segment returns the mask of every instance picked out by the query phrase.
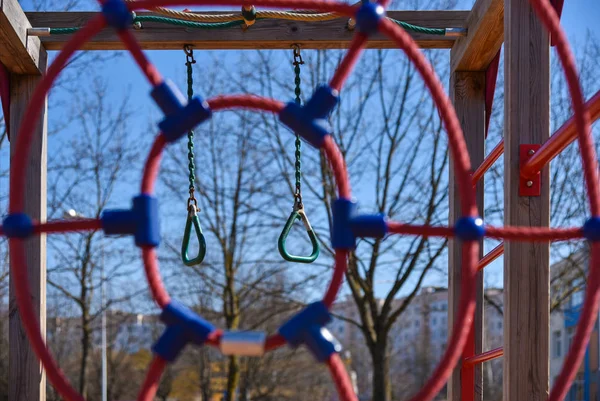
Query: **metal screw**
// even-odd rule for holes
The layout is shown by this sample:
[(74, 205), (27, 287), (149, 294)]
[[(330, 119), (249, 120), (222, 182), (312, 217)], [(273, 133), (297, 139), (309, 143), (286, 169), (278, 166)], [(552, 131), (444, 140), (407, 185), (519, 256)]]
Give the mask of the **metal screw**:
[(527, 181), (526, 183), (527, 187), (532, 187), (533, 185), (533, 181)]
[(528, 155), (531, 156), (536, 152), (532, 149), (531, 148), (528, 152)]

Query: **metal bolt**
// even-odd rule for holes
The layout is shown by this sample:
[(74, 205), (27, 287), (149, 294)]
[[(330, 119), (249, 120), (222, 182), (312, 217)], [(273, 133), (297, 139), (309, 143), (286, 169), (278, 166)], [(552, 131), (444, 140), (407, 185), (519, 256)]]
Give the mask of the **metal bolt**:
[(533, 181), (527, 181), (526, 184), (527, 187), (532, 187), (533, 185)]
[(536, 152), (532, 149), (531, 148), (528, 152), (528, 155), (531, 156)]

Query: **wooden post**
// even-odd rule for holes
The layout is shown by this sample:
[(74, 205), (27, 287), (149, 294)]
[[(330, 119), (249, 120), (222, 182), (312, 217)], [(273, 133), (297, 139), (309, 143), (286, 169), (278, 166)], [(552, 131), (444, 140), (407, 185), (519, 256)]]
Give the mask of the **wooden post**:
[[(476, 167), (483, 161), (485, 153), (485, 72), (472, 72), (454, 72), (451, 76), (451, 81), (450, 85), (451, 97), (463, 130), (472, 165)], [(481, 364), (468, 368), (463, 369), (459, 362), (448, 384), (448, 401), (483, 401), (483, 380)], [(460, 241), (451, 240), (449, 248), (449, 322), (449, 330), (452, 330), (459, 302), (462, 276), (462, 245)], [(463, 354), (463, 358), (483, 352), (483, 272), (479, 272), (477, 277), (476, 292), (477, 304), (472, 331), (466, 348)], [(449, 223), (451, 227), (461, 215), (460, 204), (460, 195), (457, 184), (454, 178), (454, 169), (451, 161), (450, 166), (450, 204)], [(483, 179), (476, 186), (477, 194), (476, 200), (480, 216), (483, 217), (484, 204)], [(483, 255), (481, 245), (479, 255), (480, 259)]]
[[(10, 291), (9, 346), (9, 401), (46, 401), (46, 382), (45, 375), (37, 358), (32, 349), (22, 326), (14, 291), (11, 285)], [(40, 121), (36, 128), (33, 141), (30, 145), (30, 159), (26, 176), (25, 212), (33, 219), (45, 222), (46, 216), (47, 126), (46, 105), (42, 112)], [(42, 332), (45, 338), (46, 326), (46, 237), (42, 234), (26, 241), (26, 260), (32, 299)], [(42, 77), (38, 75), (11, 75), (11, 156), (14, 151), (20, 123), (25, 116), (25, 111), (35, 87)], [(41, 70), (46, 70), (46, 55), (44, 50), (38, 64)]]
[[(505, 163), (505, 225), (549, 227), (549, 167), (541, 172), (541, 196), (520, 196), (519, 144), (541, 144), (549, 138), (550, 68), (549, 37), (527, 0), (505, 0)], [(503, 395), (505, 400), (545, 400), (549, 394), (549, 243), (505, 242), (504, 273), (504, 358)]]

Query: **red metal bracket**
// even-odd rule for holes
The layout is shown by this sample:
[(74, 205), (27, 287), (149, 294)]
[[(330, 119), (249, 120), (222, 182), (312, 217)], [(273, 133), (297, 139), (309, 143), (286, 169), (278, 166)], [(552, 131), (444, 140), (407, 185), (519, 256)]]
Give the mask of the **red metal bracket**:
[(10, 140), (10, 77), (10, 73), (6, 69), (3, 64), (0, 63), (0, 97), (6, 130), (8, 135), (8, 139)]
[[(519, 186), (519, 196), (541, 196), (541, 175), (539, 171), (534, 177), (526, 178), (520, 177)], [(541, 148), (541, 145), (533, 144), (521, 144), (519, 146), (520, 156), (519, 154), (520, 168), (521, 169), (525, 162), (529, 160), (533, 155), (537, 151)]]

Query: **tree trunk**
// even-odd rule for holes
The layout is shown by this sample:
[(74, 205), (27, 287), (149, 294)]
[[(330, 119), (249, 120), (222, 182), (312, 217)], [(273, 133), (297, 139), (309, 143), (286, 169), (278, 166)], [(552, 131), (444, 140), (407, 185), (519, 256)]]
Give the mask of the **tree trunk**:
[(79, 387), (79, 392), (83, 397), (87, 398), (87, 371), (89, 355), (90, 343), (90, 329), (86, 311), (84, 311), (82, 318), (82, 327), (81, 348), (82, 352), (80, 364)]
[(229, 359), (228, 375), (227, 388), (227, 392), (224, 401), (234, 401), (240, 377), (240, 371), (239, 358), (236, 356), (230, 356)]
[(386, 340), (376, 342), (375, 347), (371, 350), (371, 354), (373, 363), (372, 394), (372, 400), (383, 401), (391, 401), (391, 388), (389, 378), (389, 358), (387, 352)]

